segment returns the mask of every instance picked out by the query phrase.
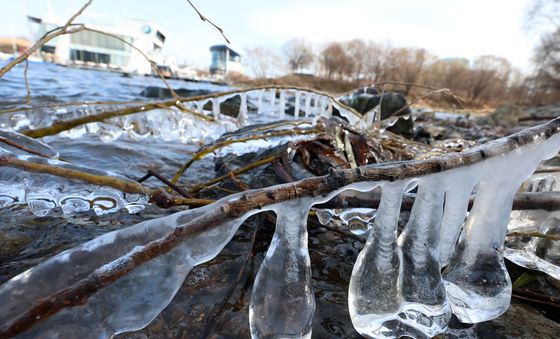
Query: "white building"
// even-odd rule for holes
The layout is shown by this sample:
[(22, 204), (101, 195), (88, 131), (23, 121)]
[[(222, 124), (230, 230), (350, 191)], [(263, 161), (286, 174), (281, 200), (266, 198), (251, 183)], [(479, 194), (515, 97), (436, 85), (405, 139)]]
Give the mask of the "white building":
[(225, 45), (217, 45), (210, 47), (212, 58), (210, 69), (210, 73), (213, 75), (224, 75), (232, 73), (243, 73), (243, 69), (241, 63), (241, 55), (229, 47)]
[[(118, 36), (122, 41), (111, 36), (95, 32), (85, 30), (75, 33), (60, 36), (50, 41), (41, 48), (41, 53), (47, 60), (66, 65), (72, 65), (104, 69), (105, 68), (131, 73), (148, 74), (152, 73), (150, 62), (138, 51), (131, 47), (128, 43), (140, 50), (153, 62), (160, 64), (162, 60), (161, 51), (165, 43), (166, 35), (158, 25), (149, 21), (120, 19), (98, 16), (80, 16), (79, 22), (85, 24), (89, 28)], [(38, 25), (35, 31), (37, 40), (47, 32), (57, 27), (65, 25), (65, 21), (50, 17), (39, 18), (28, 16), (30, 22)]]

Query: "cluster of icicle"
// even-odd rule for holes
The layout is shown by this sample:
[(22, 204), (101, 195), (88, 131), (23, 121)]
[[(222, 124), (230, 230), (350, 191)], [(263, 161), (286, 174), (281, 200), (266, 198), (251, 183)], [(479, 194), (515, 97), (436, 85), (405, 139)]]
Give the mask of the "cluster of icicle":
[[(92, 296), (85, 305), (65, 309), (27, 331), (21, 337), (109, 337), (114, 334), (141, 329), (150, 323), (171, 300), (192, 268), (215, 257), (231, 239), (244, 220), (250, 216), (265, 211), (274, 211), (277, 216), (276, 231), (254, 283), (250, 306), (250, 326), (252, 338), (310, 338), (315, 303), (311, 283), (311, 273), (306, 224), (308, 212), (313, 205), (325, 202), (345, 191), (372, 192), (381, 190), (381, 199), (365, 245), (357, 259), (350, 280), (348, 305), (353, 325), (359, 333), (367, 337), (390, 338), (406, 335), (418, 338), (431, 336), (444, 332), (453, 313), (464, 323), (477, 323), (498, 317), (509, 307), (511, 293), (511, 282), (504, 265), (502, 250), (513, 199), (521, 183), (530, 176), (542, 160), (554, 156), (560, 148), (560, 133), (547, 139), (545, 135), (536, 135), (533, 142), (504, 154), (493, 156), (472, 164), (433, 174), (402, 180), (353, 183), (324, 196), (301, 198), (252, 210), (234, 220), (230, 220), (189, 238), (171, 251), (144, 264)], [(122, 265), (122, 259), (141, 250), (146, 244), (171, 232), (177, 227), (197, 220), (225, 203), (243, 199), (244, 193), (239, 193), (205, 207), (177, 213), (163, 218), (146, 221), (129, 228), (112, 232), (62, 253), (15, 277), (0, 287), (0, 326), (4, 326), (39, 300), (82, 279), (94, 270), (101, 274), (116, 265)], [(414, 189), (416, 196), (408, 223), (399, 235), (397, 227), (403, 193)], [(475, 191), (474, 205), (467, 217), (468, 201)], [(507, 145), (507, 141), (499, 140), (493, 142), (496, 147)]]
[[(371, 123), (372, 118), (363, 118), (329, 96), (308, 91), (277, 88), (230, 92), (218, 96), (192, 101), (187, 100), (179, 104), (190, 110), (215, 119), (206, 120), (172, 106), (142, 111), (133, 114), (111, 118), (101, 122), (94, 122), (60, 133), (60, 137), (77, 138), (87, 135), (98, 136), (104, 142), (111, 142), (120, 138), (138, 141), (153, 138), (168, 142), (177, 141), (184, 143), (209, 142), (214, 140), (224, 133), (246, 125), (249, 120), (258, 120), (257, 114), (279, 120), (288, 119), (330, 117), (334, 108), (353, 125), (360, 124), (365, 126)], [(88, 105), (75, 107), (61, 107), (52, 109), (29, 109), (0, 115), (0, 128), (16, 131), (50, 126), (56, 121), (65, 121), (121, 108), (126, 106)], [(221, 104), (235, 97), (239, 97), (239, 108), (235, 118), (221, 113)], [(255, 113), (252, 119), (248, 117), (248, 113)]]
[[(506, 241), (506, 247), (504, 251), (504, 256), (509, 260), (519, 265), (533, 270), (537, 270), (545, 273), (556, 279), (560, 280), (560, 242), (544, 238), (531, 238), (515, 237)], [(560, 235), (560, 211), (554, 211), (535, 210), (531, 211), (513, 211), (511, 217), (508, 227), (508, 232), (520, 232), (525, 233), (536, 232), (547, 235)], [(559, 178), (558, 174), (542, 173), (533, 176), (529, 182), (528, 192), (551, 192), (560, 190), (558, 183)]]
[[(46, 215), (55, 208), (60, 208), (64, 214), (83, 212), (92, 210), (98, 215), (115, 212), (123, 208), (133, 213), (143, 209), (148, 202), (148, 196), (144, 194), (127, 194), (110, 187), (99, 186), (44, 173), (35, 173), (7, 166), (0, 169), (0, 208), (18, 204), (27, 204), (32, 213), (41, 217)], [(72, 164), (58, 160), (59, 154), (48, 145), (14, 132), (0, 130), (0, 137), (14, 141), (32, 151), (39, 153), (44, 157), (30, 155), (8, 144), (0, 142), (0, 157), (15, 159), (38, 164), (45, 164), (57, 167), (61, 169), (78, 170), (84, 173), (114, 177), (125, 182), (132, 181), (114, 173), (96, 170), (86, 167)]]

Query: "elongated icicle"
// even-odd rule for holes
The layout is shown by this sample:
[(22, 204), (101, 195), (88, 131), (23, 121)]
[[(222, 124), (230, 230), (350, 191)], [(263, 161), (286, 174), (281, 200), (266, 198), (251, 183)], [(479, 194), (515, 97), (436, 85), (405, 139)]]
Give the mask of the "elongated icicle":
[(262, 263), (254, 283), (249, 312), (251, 333), (253, 338), (310, 338), (312, 319), (315, 307), (315, 301), (310, 282), (311, 276), (311, 269), (307, 243), (307, 215), (312, 203), (311, 198), (303, 198), (284, 203), (275, 208), (277, 216), (276, 230), (265, 258)]
[(401, 302), (401, 297), (398, 284), (400, 261), (397, 246), (397, 226), (403, 192), (406, 186), (406, 182), (385, 183), (382, 187), (382, 194), (377, 215), (365, 245), (358, 257), (353, 269), (350, 281), (348, 302), (351, 319), (356, 330), (361, 334), (368, 337), (389, 338), (394, 337), (399, 329), (394, 327), (399, 323), (394, 319), (398, 313)]
[(414, 337), (423, 336), (432, 337), (444, 331), (451, 316), (451, 311), (446, 296), (440, 273), (438, 248), (444, 201), (444, 187), (438, 177), (433, 175), (419, 179), (418, 192), (407, 224), (398, 241), (402, 251), (402, 260), (400, 276), (400, 285), (403, 301), (399, 315), (399, 320), (402, 324), (400, 335), (408, 335)]
[(494, 157), (470, 167), (473, 172), (484, 173), (484, 179), (479, 183), (474, 204), (466, 223), (464, 231), (458, 246), (443, 274), (444, 283), (453, 312), (463, 323), (475, 323), (493, 319), (501, 315), (508, 309), (511, 297), (511, 281), (504, 264), (503, 255), (503, 246), (514, 196), (521, 183), (534, 172), (541, 160), (555, 155), (558, 150), (559, 135), (555, 135), (547, 140), (539, 140), (543, 136), (534, 136), (534, 142), (521, 149), (517, 149), (499, 157)]

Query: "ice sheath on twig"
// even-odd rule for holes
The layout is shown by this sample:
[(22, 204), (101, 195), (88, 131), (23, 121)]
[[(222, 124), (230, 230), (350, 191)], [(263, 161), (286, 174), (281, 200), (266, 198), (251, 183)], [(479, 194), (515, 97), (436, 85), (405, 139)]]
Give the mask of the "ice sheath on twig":
[[(91, 325), (99, 331), (97, 320), (83, 322), (87, 314), (108, 319), (102, 330), (117, 333), (143, 327), (152, 320), (171, 299), (187, 273), (193, 266), (209, 260), (219, 253), (235, 232), (242, 221), (250, 215), (271, 209), (272, 205), (304, 197), (313, 198), (315, 203), (324, 202), (343, 190), (370, 190), (373, 182), (388, 182), (430, 176), (452, 176), (461, 173), (476, 174), (481, 180), (492, 181), (493, 170), (503, 171), (515, 158), (515, 165), (524, 165), (510, 185), (516, 185), (542, 159), (555, 155), (560, 147), (560, 118), (548, 123), (464, 152), (423, 161), (386, 164), (332, 172), (327, 176), (308, 178), (298, 182), (234, 194), (208, 206), (145, 222), (131, 228), (111, 233), (61, 254), (23, 274), (27, 278), (16, 277), (0, 288), (0, 297), (4, 300), (0, 335), (7, 336), (21, 333), (31, 328), (56, 333), (64, 330), (60, 322), (68, 323), (69, 316), (76, 317), (76, 333), (89, 333)], [(454, 263), (443, 278), (465, 290), (471, 288), (468, 282), (456, 280), (461, 271)], [(169, 282), (157, 283), (157, 294), (145, 293), (152, 290), (154, 274)], [(180, 270), (165, 271), (172, 275), (157, 275), (167, 263)], [(73, 268), (81, 258), (89, 258), (78, 272)], [(409, 319), (407, 325), (423, 331), (430, 331)], [(454, 310), (460, 294), (449, 300)], [(458, 263), (463, 254), (459, 252), (451, 262)], [(170, 263), (177, 256), (189, 259)], [(123, 314), (135, 314), (133, 318), (122, 319)], [(474, 249), (484, 254), (487, 249), (478, 247)], [(492, 297), (483, 290), (479, 296)], [(500, 240), (493, 236), (490, 245)], [(71, 268), (72, 274), (62, 273)], [(59, 278), (54, 280), (51, 274), (56, 274)], [(154, 299), (143, 299), (152, 294)], [(163, 256), (163, 260), (151, 260)], [(142, 312), (138, 307), (142, 302)]]

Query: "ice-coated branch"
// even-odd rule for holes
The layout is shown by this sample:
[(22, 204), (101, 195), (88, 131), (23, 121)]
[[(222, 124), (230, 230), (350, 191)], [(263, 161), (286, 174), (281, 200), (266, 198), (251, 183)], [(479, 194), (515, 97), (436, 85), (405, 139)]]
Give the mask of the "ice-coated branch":
[(172, 250), (188, 239), (206, 230), (215, 228), (270, 205), (307, 197), (324, 197), (353, 183), (366, 182), (389, 182), (420, 177), (459, 168), (481, 162), (487, 159), (509, 153), (525, 145), (542, 143), (560, 132), (560, 117), (547, 123), (460, 153), (448, 155), (423, 161), (406, 162), (367, 166), (349, 170), (334, 170), (326, 176), (308, 178), (298, 182), (275, 186), (263, 189), (247, 191), (224, 198), (213, 207), (208, 205), (202, 213), (178, 226), (166, 235), (137, 248), (126, 255), (104, 265), (68, 287), (53, 293), (36, 302), (28, 309), (1, 325), (0, 337), (13, 336), (25, 331), (37, 323), (45, 320), (65, 308), (85, 304), (92, 295), (115, 282), (141, 265)]
[(209, 154), (223, 147), (236, 143), (241, 143), (253, 140), (265, 139), (277, 137), (300, 135), (313, 134), (320, 132), (321, 130), (316, 127), (303, 129), (298, 128), (294, 129), (274, 131), (263, 133), (265, 134), (247, 136), (247, 137), (219, 140), (214, 143), (206, 145), (201, 148), (193, 155), (191, 159), (182, 166), (174, 176), (171, 181), (172, 183), (176, 183), (188, 168), (196, 161), (200, 160)]
[[(25, 130), (19, 132), (31, 137), (37, 138), (54, 135), (89, 123), (103, 121), (112, 118), (125, 116), (149, 111), (160, 108), (167, 108), (177, 106), (177, 103), (201, 102), (222, 97), (228, 97), (252, 91), (267, 90), (287, 90), (300, 91), (310, 93), (327, 98), (337, 106), (348, 112), (357, 120), (361, 119), (362, 115), (350, 107), (340, 102), (334, 97), (327, 93), (307, 88), (294, 86), (258, 86), (198, 96), (175, 99), (160, 102), (142, 103), (115, 110), (108, 111), (96, 114), (84, 116), (72, 119), (52, 122), (52, 126)], [(213, 120), (211, 117), (189, 110), (189, 113), (208, 120)], [(179, 105), (181, 110), (185, 110), (184, 105)], [(20, 110), (27, 110), (30, 108), (23, 108)], [(128, 104), (124, 101), (123, 104)]]

